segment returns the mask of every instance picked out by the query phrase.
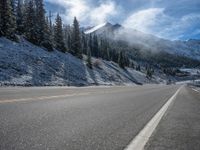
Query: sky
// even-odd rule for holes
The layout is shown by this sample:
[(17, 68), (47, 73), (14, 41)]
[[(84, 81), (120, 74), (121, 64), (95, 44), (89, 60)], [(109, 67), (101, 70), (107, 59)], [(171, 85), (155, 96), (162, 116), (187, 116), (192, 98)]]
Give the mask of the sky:
[(64, 23), (71, 24), (75, 15), (78, 19), (81, 26), (93, 26), (98, 25), (105, 22), (115, 23), (119, 23), (125, 27), (134, 29), (160, 37), (172, 40), (181, 40), (196, 39), (200, 39), (200, 0), (45, 0), (45, 5), (48, 11), (52, 11), (53, 14), (60, 13), (63, 19)]

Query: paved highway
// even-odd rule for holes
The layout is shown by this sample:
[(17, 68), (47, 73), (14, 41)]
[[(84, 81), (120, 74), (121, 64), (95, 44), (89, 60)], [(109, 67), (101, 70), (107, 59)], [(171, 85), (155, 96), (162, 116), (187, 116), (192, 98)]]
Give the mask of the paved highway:
[(147, 150), (200, 150), (200, 92), (198, 88), (192, 87), (183, 87), (179, 93), (179, 94), (174, 102), (174, 103), (168, 110), (155, 131), (153, 135), (150, 139), (145, 148)]
[(4, 88), (0, 88), (0, 150), (7, 150), (60, 150), (64, 149), (69, 150), (105, 150), (123, 150), (145, 126), (149, 121), (174, 94), (180, 87), (180, 85), (144, 85), (146, 86), (124, 87), (100, 87), (78, 88), (52, 87)]

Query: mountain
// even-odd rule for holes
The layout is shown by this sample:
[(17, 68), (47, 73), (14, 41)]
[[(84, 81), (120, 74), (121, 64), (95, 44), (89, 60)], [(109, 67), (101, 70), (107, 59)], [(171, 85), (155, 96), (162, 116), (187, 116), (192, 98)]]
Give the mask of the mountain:
[(196, 40), (192, 39), (187, 41), (173, 41), (165, 39), (160, 38), (150, 34), (144, 33), (143, 32), (132, 29), (126, 28), (119, 24), (114, 25), (108, 22), (97, 26), (85, 31), (85, 34), (91, 34), (104, 35), (111, 38), (112, 40), (121, 41), (127, 42), (129, 45), (137, 49), (143, 50), (145, 53), (145, 51), (149, 51), (153, 53), (162, 52), (168, 53), (174, 55), (185, 57), (193, 59), (198, 60), (200, 61), (200, 40)]
[(85, 34), (90, 34), (94, 33), (99, 34), (107, 34), (112, 33), (121, 28), (122, 26), (119, 24), (112, 25), (111, 23), (107, 22), (104, 23), (96, 26), (95, 26), (89, 29), (85, 30)]

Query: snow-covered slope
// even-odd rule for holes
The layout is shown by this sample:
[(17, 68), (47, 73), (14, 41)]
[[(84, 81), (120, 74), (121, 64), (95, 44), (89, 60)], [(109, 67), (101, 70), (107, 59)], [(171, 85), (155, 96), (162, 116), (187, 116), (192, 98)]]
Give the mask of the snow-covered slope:
[(122, 69), (115, 63), (98, 59), (92, 58), (92, 61), (94, 65), (94, 69), (89, 69), (86, 64), (85, 60), (80, 60), (68, 53), (65, 54), (58, 51), (49, 52), (30, 43), (21, 38), (21, 43), (16, 43), (11, 41), (4, 38), (0, 38), (0, 85), (25, 85), (36, 86), (59, 85), (74, 85), (78, 86), (85, 85), (115, 85), (124, 84), (147, 83), (157, 83), (156, 78), (152, 81), (148, 80), (144, 74), (135, 70), (130, 68)]

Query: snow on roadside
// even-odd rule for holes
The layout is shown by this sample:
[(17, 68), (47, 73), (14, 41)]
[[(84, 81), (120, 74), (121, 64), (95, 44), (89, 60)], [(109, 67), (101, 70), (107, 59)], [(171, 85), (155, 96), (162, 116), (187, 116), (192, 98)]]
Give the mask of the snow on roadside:
[(96, 85), (128, 85), (138, 83), (146, 83), (157, 82), (155, 81), (151, 81), (146, 78), (145, 74), (142, 73), (130, 68), (126, 68), (125, 70), (121, 69), (116, 63), (102, 60), (98, 60), (94, 58), (92, 58), (93, 63), (96, 64), (93, 69), (89, 69), (86, 64), (85, 60), (80, 60), (68, 53), (65, 54), (58, 51), (49, 52), (26, 41), (22, 38), (20, 43), (13, 42), (9, 40), (4, 38), (0, 38), (0, 85), (4, 85), (33, 86), (62, 86), (69, 85), (73, 86)]

